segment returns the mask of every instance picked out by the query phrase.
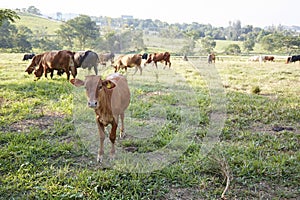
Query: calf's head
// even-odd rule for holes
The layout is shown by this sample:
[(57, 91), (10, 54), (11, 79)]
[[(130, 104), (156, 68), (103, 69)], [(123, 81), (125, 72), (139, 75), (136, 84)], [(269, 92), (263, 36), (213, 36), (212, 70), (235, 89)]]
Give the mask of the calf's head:
[(86, 76), (84, 81), (79, 79), (71, 79), (70, 81), (74, 86), (79, 87), (84, 86), (86, 90), (87, 102), (88, 107), (93, 108), (95, 109), (99, 107), (102, 102), (100, 102), (106, 100), (104, 96), (109, 95), (109, 90), (115, 87), (116, 86), (112, 81), (108, 80), (102, 80), (100, 76), (94, 75), (89, 75), (91, 76)]

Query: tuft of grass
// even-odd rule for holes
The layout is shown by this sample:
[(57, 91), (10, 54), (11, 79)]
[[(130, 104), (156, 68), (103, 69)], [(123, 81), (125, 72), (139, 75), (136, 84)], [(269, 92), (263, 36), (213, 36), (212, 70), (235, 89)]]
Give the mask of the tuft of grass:
[(251, 90), (251, 93), (255, 94), (259, 94), (261, 91), (260, 87), (258, 86), (253, 86)]

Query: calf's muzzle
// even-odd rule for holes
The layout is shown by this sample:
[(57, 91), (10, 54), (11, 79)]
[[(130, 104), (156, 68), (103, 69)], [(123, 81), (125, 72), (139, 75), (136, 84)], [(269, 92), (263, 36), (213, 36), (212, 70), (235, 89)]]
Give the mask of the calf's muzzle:
[(96, 108), (98, 104), (98, 102), (96, 101), (88, 101), (88, 107), (92, 108)]

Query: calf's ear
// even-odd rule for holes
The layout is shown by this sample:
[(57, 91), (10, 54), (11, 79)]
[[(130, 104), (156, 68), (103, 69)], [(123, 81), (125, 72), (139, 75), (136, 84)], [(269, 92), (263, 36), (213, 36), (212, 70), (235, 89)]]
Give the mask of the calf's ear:
[(115, 87), (116, 86), (114, 82), (113, 84), (113, 82), (109, 80), (106, 80), (102, 82), (102, 85), (109, 89), (111, 89)]
[(77, 87), (83, 86), (84, 85), (84, 81), (83, 81), (79, 79), (72, 79), (71, 78), (70, 83)]

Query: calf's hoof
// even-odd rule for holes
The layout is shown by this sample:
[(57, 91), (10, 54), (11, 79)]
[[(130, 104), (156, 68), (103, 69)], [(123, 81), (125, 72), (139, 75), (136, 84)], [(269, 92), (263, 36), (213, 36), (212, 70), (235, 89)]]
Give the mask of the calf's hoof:
[(103, 156), (102, 155), (98, 155), (97, 158), (97, 162), (102, 163), (103, 159)]

